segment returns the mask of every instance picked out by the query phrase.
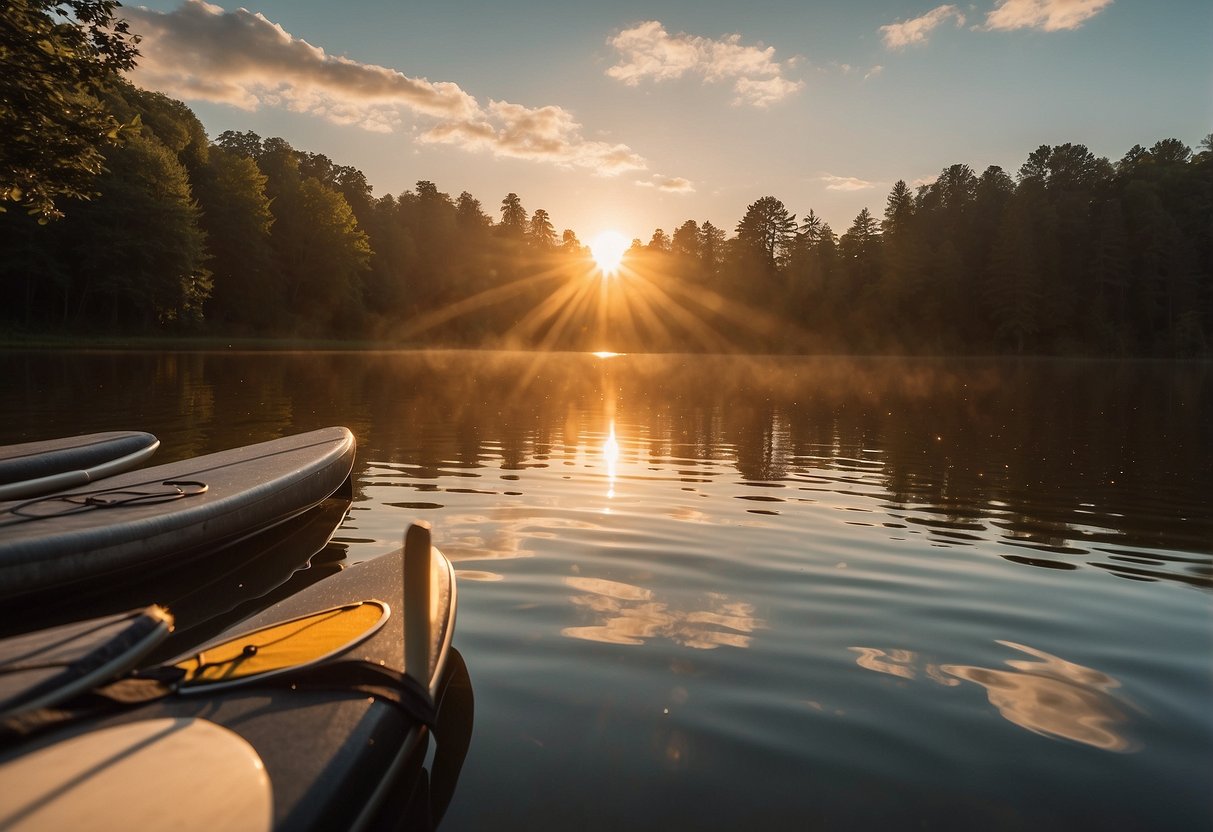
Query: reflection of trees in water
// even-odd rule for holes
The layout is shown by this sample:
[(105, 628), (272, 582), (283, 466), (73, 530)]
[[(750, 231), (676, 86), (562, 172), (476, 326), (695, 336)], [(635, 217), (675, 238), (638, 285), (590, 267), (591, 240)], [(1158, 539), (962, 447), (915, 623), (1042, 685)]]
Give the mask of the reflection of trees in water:
[(740, 406), (732, 424), (737, 468), (743, 479), (758, 482), (766, 482), (782, 480), (787, 476), (792, 466), (789, 443), (790, 434), (785, 417), (778, 408), (764, 402)]
[(859, 667), (908, 680), (915, 679), (920, 673), (944, 686), (954, 687), (964, 680), (984, 687), (989, 701), (1007, 721), (1042, 736), (1073, 741), (1105, 750), (1121, 752), (1136, 750), (1120, 728), (1128, 721), (1128, 711), (1112, 692), (1120, 682), (1100, 671), (1071, 662), (1037, 649), (1007, 641), (998, 641), (1002, 645), (1032, 656), (1037, 660), (1010, 659), (1005, 662), (1012, 670), (963, 665), (925, 663), (912, 651), (902, 649), (884, 650), (867, 647), (853, 647)]
[[(581, 354), (420, 352), (416, 353), (178, 354), (11, 353), (3, 357), (0, 403), (5, 408), (7, 441), (115, 427), (151, 430), (163, 439), (162, 461), (332, 424), (348, 424), (358, 436), (360, 465), (370, 460), (408, 462), (423, 476), (573, 462), (578, 448), (602, 444), (609, 402), (621, 431), (621, 462), (647, 457), (649, 468), (731, 460), (741, 478), (754, 482), (823, 479), (827, 488), (878, 495), (895, 520), (921, 520), (941, 541), (964, 542), (963, 534), (998, 535), (1017, 562), (1066, 567), (1078, 556), (1125, 577), (1173, 579), (1208, 586), (1213, 525), (1207, 495), (1213, 492), (1213, 370), (1208, 365), (1120, 362), (626, 356), (604, 360)], [(1194, 553), (1181, 564), (1157, 549)]]

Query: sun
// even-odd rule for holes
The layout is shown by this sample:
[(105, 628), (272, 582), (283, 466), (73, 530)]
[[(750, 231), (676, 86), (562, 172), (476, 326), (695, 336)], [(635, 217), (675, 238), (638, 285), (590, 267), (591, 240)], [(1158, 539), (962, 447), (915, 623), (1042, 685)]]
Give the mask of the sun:
[(612, 274), (618, 271), (623, 257), (629, 245), (627, 240), (621, 233), (611, 230), (607, 230), (600, 233), (589, 242), (591, 252), (597, 266), (606, 274)]

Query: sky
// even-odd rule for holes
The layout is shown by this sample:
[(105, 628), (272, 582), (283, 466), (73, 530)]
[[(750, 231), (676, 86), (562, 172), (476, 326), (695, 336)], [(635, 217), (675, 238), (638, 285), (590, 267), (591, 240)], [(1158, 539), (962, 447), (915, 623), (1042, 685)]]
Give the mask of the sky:
[(800, 218), (812, 209), (842, 234), (864, 206), (880, 217), (893, 182), (927, 183), (949, 164), (999, 165), (1012, 174), (1042, 144), (1080, 143), (1115, 161), (1134, 145), (1175, 137), (1195, 148), (1213, 129), (1213, 3), (1208, 0), (987, 0), (970, 4), (877, 0), (829, 3), (812, 0), (546, 2), (255, 0), (248, 6), (158, 0), (118, 10), (142, 39), (134, 83), (187, 102), (214, 139), (224, 130), (250, 130), (363, 170), (377, 195), (398, 194), (427, 179), (454, 197), (466, 189), (498, 220), (502, 197), (514, 191), (529, 213), (543, 207), (559, 232), (570, 227), (584, 241), (607, 229), (647, 241), (657, 227), (669, 233), (686, 220), (710, 221), (732, 234), (748, 204), (773, 195)]

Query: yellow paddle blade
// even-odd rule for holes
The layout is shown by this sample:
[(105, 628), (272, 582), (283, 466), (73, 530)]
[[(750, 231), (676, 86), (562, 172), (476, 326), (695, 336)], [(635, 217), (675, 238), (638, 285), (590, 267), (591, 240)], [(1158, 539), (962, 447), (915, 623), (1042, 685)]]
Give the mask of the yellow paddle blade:
[(314, 664), (357, 644), (379, 629), (391, 613), (386, 603), (375, 601), (366, 601), (316, 613), (256, 630), (207, 649), (175, 665), (186, 673), (179, 686), (183, 688), (238, 683), (256, 677)]

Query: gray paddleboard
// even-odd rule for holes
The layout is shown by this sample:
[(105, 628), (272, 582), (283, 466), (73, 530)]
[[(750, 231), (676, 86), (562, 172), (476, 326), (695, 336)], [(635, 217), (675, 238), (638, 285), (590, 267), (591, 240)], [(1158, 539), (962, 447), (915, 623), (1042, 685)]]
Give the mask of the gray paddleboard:
[(355, 452), (354, 436), (345, 427), (333, 427), (118, 475), (93, 486), (68, 490), (32, 500), (0, 503), (0, 599), (53, 589), (150, 564), (186, 560), (223, 547), (296, 516), (320, 503), (342, 485), (352, 470)]
[(129, 470), (145, 462), (159, 447), (159, 441), (152, 434), (129, 431), (115, 431), (10, 445), (0, 446), (0, 500), (25, 499), (85, 485)]
[(172, 616), (161, 607), (153, 606), (144, 609), (50, 628), (0, 640), (0, 719), (6, 719), (41, 708), (51, 707), (74, 696), (109, 682), (134, 668), (141, 659), (166, 638), (172, 629)]

